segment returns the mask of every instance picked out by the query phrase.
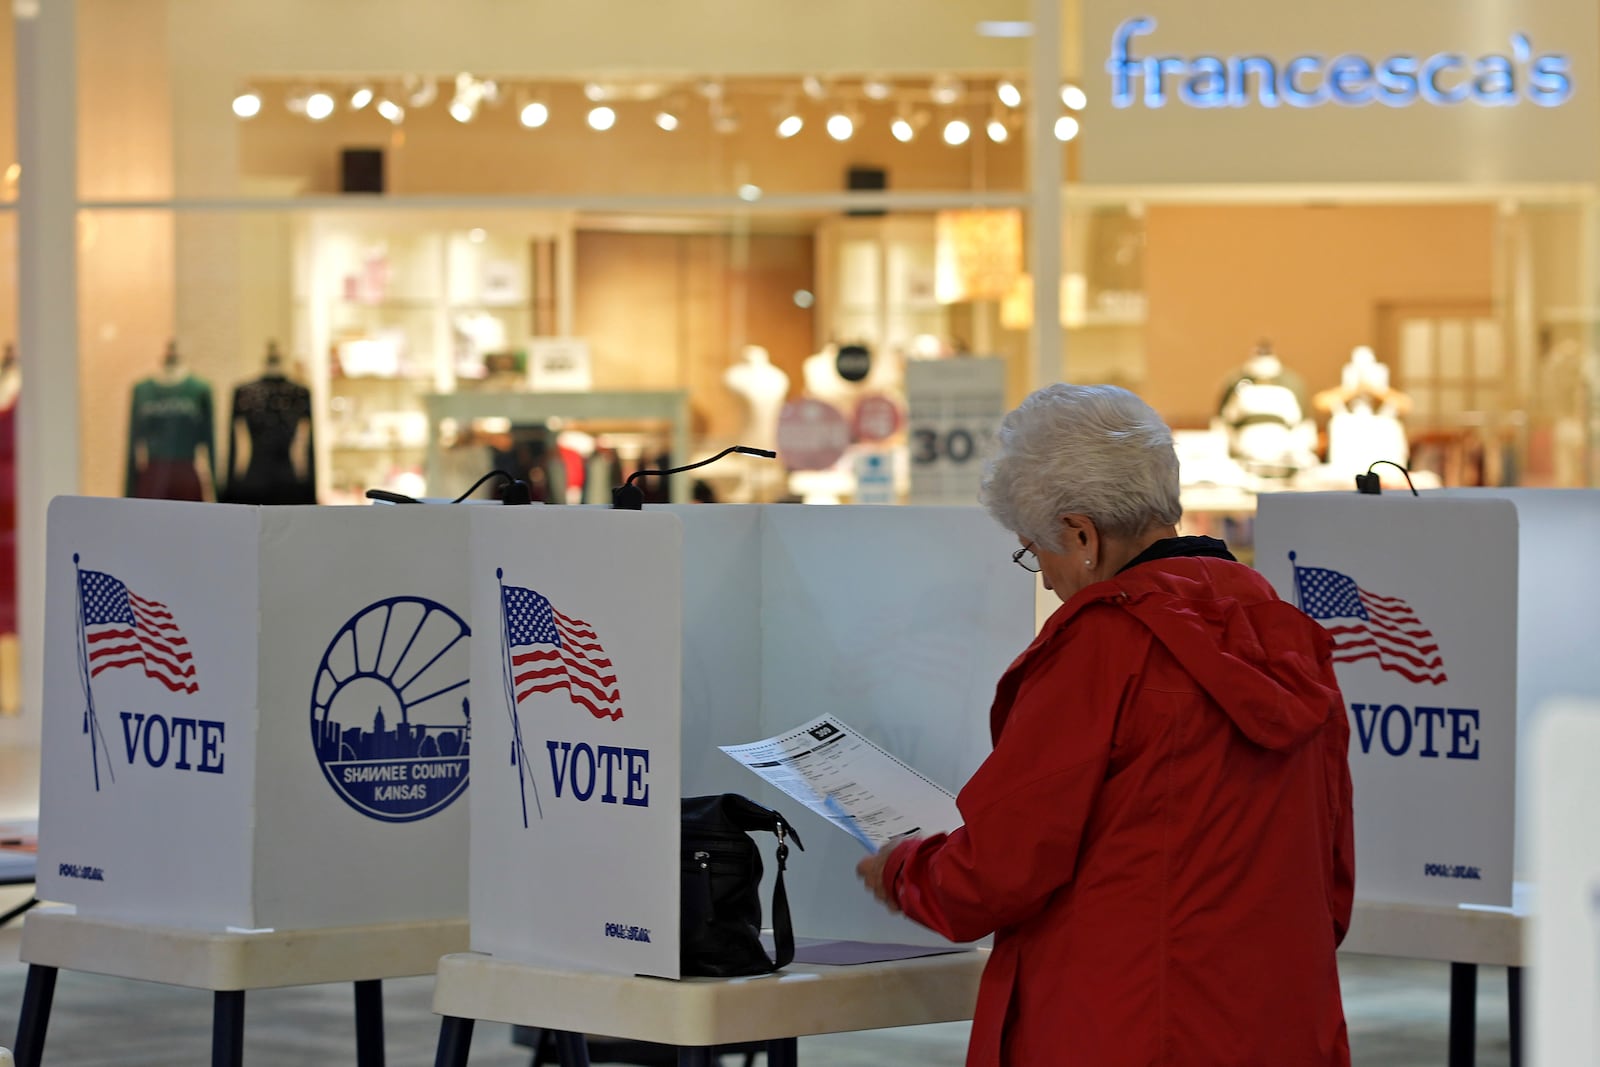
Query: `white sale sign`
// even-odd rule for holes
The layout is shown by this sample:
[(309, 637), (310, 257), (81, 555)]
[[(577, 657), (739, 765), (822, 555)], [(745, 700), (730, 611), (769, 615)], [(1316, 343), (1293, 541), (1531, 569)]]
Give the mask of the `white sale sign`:
[(1510, 905), (1513, 878), (1518, 690), (1518, 513), (1507, 500), (1327, 493), (1263, 495), (1257, 515), (1255, 564), (1283, 596), (1323, 624), (1333, 639), (1334, 662), (1351, 727), (1350, 767), (1354, 786), (1358, 895), (1361, 899), (1418, 903)]
[(476, 707), (472, 756), (470, 920), (473, 949), (531, 963), (678, 978), (678, 856), (683, 598), (681, 522), (670, 514), (563, 508), (478, 508), (471, 513), (472, 621), (484, 638), (473, 644), (472, 673)]
[(906, 382), (909, 415), (910, 501), (914, 504), (970, 505), (976, 503), (984, 456), (1007, 409), (1005, 360), (993, 358), (963, 358), (957, 359), (912, 361), (907, 365)]

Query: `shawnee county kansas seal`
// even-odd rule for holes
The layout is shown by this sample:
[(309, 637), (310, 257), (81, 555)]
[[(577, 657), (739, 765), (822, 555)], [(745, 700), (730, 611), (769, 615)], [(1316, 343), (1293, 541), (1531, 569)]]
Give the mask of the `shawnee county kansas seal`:
[(434, 601), (418, 597), (392, 597), (364, 607), (338, 630), (323, 656), (313, 686), (310, 713), (312, 737), (318, 759), (330, 784), (351, 807), (373, 818), (393, 823), (427, 818), (451, 804), (467, 787), (470, 738), (469, 675), (469, 627), (454, 611)]

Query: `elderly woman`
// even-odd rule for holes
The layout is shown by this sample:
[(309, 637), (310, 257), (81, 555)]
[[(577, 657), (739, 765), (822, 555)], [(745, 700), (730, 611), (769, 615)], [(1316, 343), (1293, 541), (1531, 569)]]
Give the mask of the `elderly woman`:
[(966, 824), (952, 833), (893, 843), (859, 865), (859, 875), (885, 904), (957, 942), (996, 935), (979, 993), (967, 1061), (970, 1067), (1213, 1067), (1325, 1067), (1350, 1063), (1334, 953), (1351, 915), (1354, 871), (1347, 725), (1324, 631), (1212, 538), (1179, 536), (1178, 466), (1170, 432), (1150, 406), (1120, 388), (1055, 385), (1035, 392), (1004, 419), (982, 490), (983, 503), (1022, 545), (1013, 557), (1064, 602), (1000, 679), (990, 716), (994, 750), (957, 798)]

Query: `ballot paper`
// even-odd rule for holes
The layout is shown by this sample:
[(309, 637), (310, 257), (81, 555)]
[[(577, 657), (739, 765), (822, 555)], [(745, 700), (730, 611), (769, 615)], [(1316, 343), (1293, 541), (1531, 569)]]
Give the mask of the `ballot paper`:
[(869, 851), (876, 851), (885, 843), (901, 835), (949, 832), (963, 823), (953, 795), (831, 715), (825, 715), (781, 735), (748, 744), (722, 747), (724, 752), (778, 788), (850, 834)]

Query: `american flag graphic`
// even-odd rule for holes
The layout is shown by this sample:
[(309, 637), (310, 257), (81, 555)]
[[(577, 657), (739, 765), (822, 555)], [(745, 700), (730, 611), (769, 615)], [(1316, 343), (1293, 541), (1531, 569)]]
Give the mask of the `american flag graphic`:
[(101, 571), (79, 570), (79, 581), (84, 641), (90, 678), (119, 667), (141, 666), (145, 674), (175, 692), (195, 693), (198, 688), (189, 644), (166, 604), (135, 595), (121, 580)]
[(1293, 565), (1299, 606), (1308, 616), (1323, 622), (1334, 642), (1333, 661), (1342, 663), (1374, 658), (1383, 670), (1396, 672), (1412, 682), (1440, 684), (1447, 680), (1435, 637), (1426, 629), (1414, 610), (1401, 598), (1380, 595), (1360, 588), (1352, 577), (1333, 569)]
[(616, 720), (623, 716), (615, 672), (592, 625), (556, 610), (547, 598), (532, 589), (506, 585), (502, 590), (511, 678), (517, 706), (532, 694), (566, 689), (573, 701), (585, 707), (594, 717)]

